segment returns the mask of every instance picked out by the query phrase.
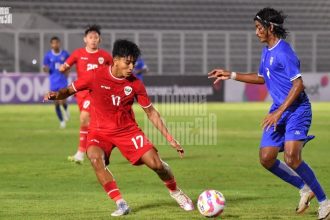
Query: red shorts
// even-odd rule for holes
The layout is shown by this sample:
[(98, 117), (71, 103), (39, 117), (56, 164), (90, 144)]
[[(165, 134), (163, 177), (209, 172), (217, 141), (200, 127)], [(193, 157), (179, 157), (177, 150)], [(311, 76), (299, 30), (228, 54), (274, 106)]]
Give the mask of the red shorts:
[(87, 91), (81, 91), (75, 94), (75, 95), (80, 112), (83, 111), (91, 112), (90, 111), (91, 98), (89, 92), (89, 91), (85, 90)]
[(123, 156), (133, 165), (140, 165), (141, 163), (140, 159), (143, 155), (155, 146), (152, 144), (141, 130), (141, 129), (136, 126), (134, 126), (120, 132), (112, 132), (110, 133), (98, 131), (92, 131), (94, 130), (89, 131), (87, 138), (87, 151), (90, 146), (97, 146), (101, 148), (105, 153), (105, 157), (106, 165), (108, 165), (110, 156), (112, 151), (114, 147), (117, 147)]

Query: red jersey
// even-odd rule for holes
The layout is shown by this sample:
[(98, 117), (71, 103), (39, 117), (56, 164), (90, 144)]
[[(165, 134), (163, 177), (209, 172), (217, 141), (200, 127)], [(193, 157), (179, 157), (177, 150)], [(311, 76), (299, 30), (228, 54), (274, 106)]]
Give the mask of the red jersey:
[(117, 132), (121, 130), (125, 131), (128, 127), (137, 126), (132, 108), (135, 98), (142, 108), (150, 107), (151, 103), (143, 83), (134, 76), (133, 75), (127, 78), (120, 79), (113, 76), (111, 72), (111, 66), (105, 66), (89, 72), (92, 74), (86, 74), (72, 83), (73, 88), (77, 92), (83, 90), (89, 90), (93, 105), (91, 108), (91, 118), (89, 128), (93, 130), (108, 132)]
[(65, 62), (67, 64), (71, 67), (74, 64), (76, 64), (77, 76), (77, 78), (81, 77), (81, 75), (87, 71), (106, 65), (111, 65), (113, 61), (112, 56), (107, 52), (105, 50), (99, 49), (95, 52), (91, 53), (87, 52), (86, 48), (78, 48), (69, 56)]

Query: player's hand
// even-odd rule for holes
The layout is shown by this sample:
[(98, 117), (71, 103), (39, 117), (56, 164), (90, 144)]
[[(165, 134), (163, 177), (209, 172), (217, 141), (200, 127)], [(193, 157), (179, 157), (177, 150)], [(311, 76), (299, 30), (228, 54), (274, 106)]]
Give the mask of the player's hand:
[(68, 64), (67, 66), (64, 62), (64, 64), (60, 65), (59, 70), (60, 72), (68, 74), (66, 73), (68, 73), (70, 68), (68, 66)]
[(171, 139), (173, 140), (169, 142), (172, 147), (176, 149), (179, 154), (180, 158), (183, 158), (184, 154), (184, 150), (183, 148), (177, 140), (173, 139)]
[(273, 112), (268, 114), (264, 119), (261, 125), (263, 129), (264, 130), (268, 131), (268, 129), (272, 126), (274, 126), (274, 131), (276, 131), (277, 123), (281, 117), (281, 116), (283, 113), (282, 111), (278, 109), (279, 110), (277, 110)]
[(230, 79), (231, 72), (221, 69), (215, 69), (211, 71), (208, 74), (208, 78), (215, 78), (214, 84), (215, 84), (222, 80), (226, 80)]
[(44, 96), (43, 102), (50, 100), (55, 100), (57, 96), (57, 92), (49, 91), (51, 92), (46, 93)]

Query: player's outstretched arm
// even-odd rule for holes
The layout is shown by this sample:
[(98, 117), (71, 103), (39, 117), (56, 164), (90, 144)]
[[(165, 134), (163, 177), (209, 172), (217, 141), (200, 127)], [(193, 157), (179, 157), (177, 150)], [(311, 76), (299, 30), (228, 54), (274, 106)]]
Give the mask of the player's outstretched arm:
[(61, 89), (57, 92), (51, 91), (45, 94), (44, 97), (44, 101), (53, 100), (61, 100), (65, 99), (70, 96), (76, 93), (76, 92), (72, 86), (73, 85), (71, 85), (66, 88)]
[(173, 148), (175, 148), (179, 154), (181, 158), (182, 158), (184, 154), (184, 150), (183, 148), (177, 140), (175, 140), (169, 132), (158, 111), (152, 105), (146, 108), (143, 108), (147, 115), (149, 120), (153, 123), (153, 124), (161, 133), (167, 140)]
[(214, 69), (208, 73), (208, 78), (213, 78), (215, 79), (214, 84), (222, 80), (226, 80), (231, 79), (247, 83), (256, 84), (264, 84), (265, 82), (263, 77), (258, 76), (258, 74), (256, 73), (243, 73), (231, 72), (226, 70), (220, 69)]

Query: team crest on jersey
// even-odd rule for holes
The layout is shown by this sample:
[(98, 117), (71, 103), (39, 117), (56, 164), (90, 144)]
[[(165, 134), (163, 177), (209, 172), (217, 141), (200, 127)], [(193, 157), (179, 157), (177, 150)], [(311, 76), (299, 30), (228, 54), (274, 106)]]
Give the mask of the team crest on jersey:
[(274, 64), (273, 63), (274, 57), (271, 57), (270, 60), (270, 65)]
[(65, 59), (64, 55), (63, 57), (62, 55), (60, 58), (61, 61), (64, 61)]
[(127, 96), (131, 94), (132, 90), (133, 89), (129, 86), (125, 86), (124, 89), (125, 96), (126, 94)]
[(104, 62), (104, 58), (103, 57), (99, 57), (98, 60), (99, 64), (103, 64)]

